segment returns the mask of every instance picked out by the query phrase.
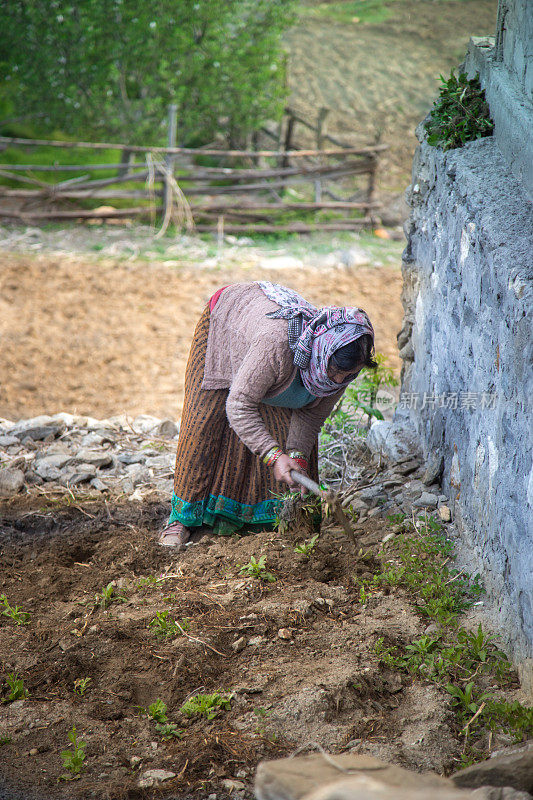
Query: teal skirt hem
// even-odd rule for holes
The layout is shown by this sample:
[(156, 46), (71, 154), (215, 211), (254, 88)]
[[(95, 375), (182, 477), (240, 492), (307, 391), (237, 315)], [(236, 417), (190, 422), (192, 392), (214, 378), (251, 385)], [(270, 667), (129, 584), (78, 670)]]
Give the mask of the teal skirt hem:
[(251, 506), (220, 495), (210, 495), (204, 500), (189, 502), (183, 500), (173, 492), (171, 506), (171, 512), (168, 523), (179, 522), (188, 527), (210, 526), (217, 532), (222, 534), (244, 529), (261, 530), (272, 530), (276, 524), (280, 503), (279, 499), (273, 498)]

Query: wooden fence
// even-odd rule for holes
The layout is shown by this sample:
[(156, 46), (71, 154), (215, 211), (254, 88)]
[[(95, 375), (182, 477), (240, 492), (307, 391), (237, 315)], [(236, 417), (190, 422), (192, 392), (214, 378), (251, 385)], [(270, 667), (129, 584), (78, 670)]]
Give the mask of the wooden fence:
[[(363, 148), (348, 147), (336, 141), (336, 149), (292, 149), (295, 122), (312, 126), (294, 114), (286, 130), (283, 147), (273, 150), (226, 150), (211, 148), (181, 148), (175, 146), (175, 114), (171, 108), (168, 147), (158, 148), (120, 144), (56, 141), (0, 137), (0, 146), (17, 145), (30, 148), (39, 146), (117, 151), (121, 156), (120, 163), (74, 165), (0, 164), (0, 178), (12, 185), (0, 187), (0, 216), (29, 221), (64, 219), (129, 218), (162, 214), (162, 231), (172, 221), (180, 226), (199, 231), (217, 230), (229, 233), (267, 233), (281, 231), (309, 232), (315, 230), (354, 230), (373, 225), (379, 204), (374, 196), (379, 155), (388, 146), (377, 143)], [(361, 175), (367, 177), (366, 186), (354, 197), (344, 198), (331, 194), (331, 183)], [(88, 204), (113, 200), (126, 207), (87, 208)], [(61, 175), (61, 180), (50, 182), (38, 179), (39, 173)], [(308, 185), (303, 198), (294, 198), (293, 186)], [(218, 166), (201, 166), (201, 158), (209, 157)], [(110, 177), (98, 178), (98, 171), (118, 171)], [(321, 219), (315, 221), (315, 212), (321, 212)]]

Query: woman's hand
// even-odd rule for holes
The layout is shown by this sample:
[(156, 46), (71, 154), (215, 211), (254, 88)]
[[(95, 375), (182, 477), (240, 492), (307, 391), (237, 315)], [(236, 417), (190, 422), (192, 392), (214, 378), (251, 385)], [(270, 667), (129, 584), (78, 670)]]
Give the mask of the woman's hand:
[(284, 482), (293, 490), (300, 489), (300, 493), (302, 497), (307, 493), (306, 489), (295, 482), (290, 475), (291, 470), (295, 470), (301, 473), (306, 474), (301, 465), (296, 460), (285, 454), (282, 454), (277, 460), (274, 465), (274, 476), (276, 480)]

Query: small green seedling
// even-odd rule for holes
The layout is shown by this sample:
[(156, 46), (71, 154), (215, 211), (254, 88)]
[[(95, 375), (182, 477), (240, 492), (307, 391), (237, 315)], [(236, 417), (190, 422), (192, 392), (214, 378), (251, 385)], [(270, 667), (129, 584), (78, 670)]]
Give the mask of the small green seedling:
[(184, 619), (180, 620), (178, 624), (174, 619), (170, 617), (168, 611), (161, 612), (156, 612), (156, 617), (148, 624), (157, 638), (162, 639), (172, 638), (183, 633), (183, 631), (187, 631), (191, 628), (188, 620)]
[(155, 730), (163, 739), (168, 740), (175, 738), (181, 738), (183, 731), (177, 727), (175, 723), (169, 722), (167, 714), (167, 707), (163, 700), (158, 698), (148, 707), (147, 711), (148, 715), (156, 722)]
[(9, 603), (5, 594), (0, 594), (0, 605), (3, 605), (2, 615), (11, 618), (16, 625), (22, 625), (29, 624), (30, 620), (30, 614), (23, 611), (17, 606), (12, 607)]
[(184, 732), (174, 723), (167, 722), (165, 723), (157, 723), (155, 727), (156, 733), (162, 737), (163, 739), (168, 741), (174, 738), (182, 738)]
[(213, 694), (198, 694), (191, 697), (183, 704), (180, 711), (188, 717), (198, 716), (202, 716), (209, 720), (213, 720), (223, 710), (228, 710), (231, 706), (231, 695), (222, 694), (215, 691)]
[(265, 569), (266, 565), (266, 555), (261, 556), (257, 561), (253, 555), (252, 555), (248, 564), (242, 565), (238, 565), (241, 574), (246, 574), (252, 577), (268, 582), (276, 582), (276, 577)]
[(74, 685), (74, 689), (75, 693), (79, 695), (80, 697), (83, 696), (92, 681), (91, 677), (85, 677), (83, 678), (79, 678), (75, 680)]
[(63, 761), (63, 767), (71, 773), (71, 776), (76, 776), (80, 774), (86, 756), (84, 751), (87, 744), (84, 741), (78, 740), (75, 725), (68, 734), (68, 737), (71, 743), (71, 749), (68, 749), (61, 752), (61, 757)]
[(264, 723), (269, 716), (270, 716), (271, 712), (267, 711), (264, 707), (253, 708), (253, 714), (257, 717), (257, 721), (256, 734), (260, 736), (265, 736), (266, 731), (264, 727), (261, 723)]
[(7, 698), (4, 702), (12, 702), (21, 699), (25, 699), (28, 695), (28, 691), (24, 688), (23, 679), (18, 677), (17, 673), (9, 673), (6, 679), (10, 692)]
[(168, 722), (167, 713), (167, 706), (164, 701), (158, 698), (148, 707), (147, 712), (152, 719), (156, 722), (162, 724)]
[(482, 703), (491, 697), (489, 693), (477, 694), (474, 683), (475, 682), (471, 681), (465, 685), (463, 689), (452, 684), (447, 684), (446, 689), (453, 699), (452, 702), (459, 710), (462, 714), (471, 713), (476, 713), (479, 709)]
[(0, 747), (4, 746), (11, 743), (11, 737), (7, 735), (0, 735)]
[(317, 534), (312, 537), (304, 542), (295, 546), (294, 551), (296, 554), (300, 554), (304, 556), (304, 558), (308, 558), (314, 550), (319, 538), (319, 534)]
[(102, 589), (101, 593), (95, 595), (95, 606), (99, 606), (100, 608), (105, 609), (114, 602), (126, 602), (126, 598), (116, 594), (114, 584), (111, 582)]

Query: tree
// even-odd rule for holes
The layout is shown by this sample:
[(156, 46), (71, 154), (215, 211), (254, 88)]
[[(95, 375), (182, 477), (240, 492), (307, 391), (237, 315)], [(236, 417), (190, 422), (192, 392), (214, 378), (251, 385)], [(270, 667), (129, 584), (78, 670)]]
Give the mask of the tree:
[(284, 60), (281, 35), (291, 21), (295, 0), (131, 0), (10, 0), (4, 7), (0, 42), (0, 76), (6, 83), (15, 115), (23, 113), (38, 120), (42, 133), (59, 129), (72, 136), (110, 138), (133, 144), (162, 144), (167, 106), (172, 102), (178, 105), (178, 135), (181, 144), (202, 144), (221, 131), (233, 145), (240, 143), (266, 120), (279, 116), (285, 99)]

